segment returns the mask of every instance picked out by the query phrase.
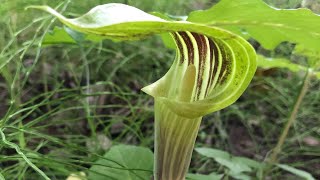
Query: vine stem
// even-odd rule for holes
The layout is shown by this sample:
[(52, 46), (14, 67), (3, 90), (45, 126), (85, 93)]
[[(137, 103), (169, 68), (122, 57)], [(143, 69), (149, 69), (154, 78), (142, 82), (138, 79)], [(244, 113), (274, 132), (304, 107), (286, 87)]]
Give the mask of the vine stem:
[(16, 150), (17, 153), (24, 159), (26, 163), (42, 176), (44, 179), (49, 180), (51, 179), (41, 170), (27, 158), (27, 156), (20, 150), (19, 146), (6, 140), (5, 135), (1, 129), (0, 131), (1, 138), (3, 142), (3, 143)]
[(296, 118), (298, 111), (301, 105), (303, 99), (305, 95), (308, 90), (310, 78), (312, 74), (311, 72), (310, 74), (310, 69), (308, 69), (305, 76), (303, 83), (300, 89), (293, 108), (291, 112), (288, 120), (278, 140), (277, 144), (273, 150), (270, 156), (269, 162), (270, 164), (274, 164), (278, 161), (277, 160), (278, 155), (281, 151), (282, 146), (287, 137), (289, 131)]

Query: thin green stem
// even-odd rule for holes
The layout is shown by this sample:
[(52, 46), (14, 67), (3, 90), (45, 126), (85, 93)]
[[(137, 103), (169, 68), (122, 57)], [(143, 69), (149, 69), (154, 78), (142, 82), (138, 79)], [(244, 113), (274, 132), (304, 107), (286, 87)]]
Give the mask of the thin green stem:
[(293, 108), (291, 112), (288, 120), (281, 134), (277, 143), (277, 144), (273, 150), (269, 160), (269, 163), (272, 164), (276, 163), (278, 159), (277, 160), (278, 155), (281, 151), (282, 146), (284, 143), (287, 137), (289, 131), (296, 118), (298, 111), (301, 105), (303, 99), (305, 95), (308, 90), (310, 78), (313, 75), (308, 70), (306, 74), (302, 85), (300, 89), (299, 93), (297, 97)]
[[(0, 180), (5, 180), (4, 176), (1, 174), (1, 171), (0, 174)], [(0, 168), (0, 170), (1, 170), (1, 169)]]
[[(78, 42), (78, 44), (80, 48), (81, 54), (85, 69), (84, 70), (86, 83), (86, 87), (85, 94), (88, 95), (89, 95), (91, 90), (90, 81), (90, 72), (89, 63), (87, 57), (87, 55), (84, 50), (81, 44), (81, 42)], [(91, 115), (92, 114), (90, 106), (90, 96), (87, 96), (83, 102), (84, 106), (85, 106), (86, 118), (88, 122), (89, 127), (91, 132), (91, 137), (96, 137), (96, 129), (95, 125), (94, 120)]]
[(25, 161), (28, 165), (41, 175), (44, 179), (49, 180), (51, 179), (41, 170), (27, 158), (27, 156), (20, 150), (19, 146), (6, 140), (5, 136), (2, 130), (0, 130), (1, 140), (2, 138), (3, 143), (16, 150), (16, 151)]
[[(25, 137), (23, 132), (20, 132), (19, 135), (19, 146), (23, 148), (27, 147), (26, 146), (26, 142)], [(24, 127), (23, 123), (21, 122), (23, 121), (20, 121), (18, 126), (19, 126), (20, 129), (23, 129)]]

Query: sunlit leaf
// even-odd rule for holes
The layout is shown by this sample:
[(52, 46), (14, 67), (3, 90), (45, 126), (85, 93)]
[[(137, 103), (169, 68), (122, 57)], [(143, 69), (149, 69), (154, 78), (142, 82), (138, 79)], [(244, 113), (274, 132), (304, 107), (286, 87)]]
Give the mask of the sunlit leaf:
[(63, 43), (70, 44), (75, 44), (76, 42), (65, 30), (59, 27), (55, 27), (52, 32), (46, 34), (42, 43), (45, 45), (54, 44), (65, 44)]
[(294, 50), (294, 54), (301, 55), (302, 55), (308, 58), (308, 62), (310, 67), (317, 70), (320, 69), (320, 51), (312, 50), (305, 48), (305, 46), (301, 45), (297, 45)]
[(303, 44), (306, 48), (319, 51), (320, 49), (319, 43), (320, 41), (320, 16), (307, 9), (287, 10), (273, 8), (264, 3), (262, 0), (221, 0), (218, 4), (207, 10), (203, 10), (192, 12), (189, 17), (188, 21), (206, 24), (227, 29), (244, 37), (252, 37), (262, 44), (262, 46), (269, 49), (273, 49), (281, 42), (287, 41), (299, 44)]
[(296, 64), (287, 59), (281, 58), (270, 58), (259, 55), (258, 54), (257, 62), (258, 66), (264, 68), (268, 69), (271, 68), (286, 68), (291, 71), (294, 72), (302, 71), (306, 71), (307, 69), (308, 68), (298, 64)]
[[(304, 71), (304, 72), (310, 69), (310, 73), (312, 73), (316, 78), (320, 79), (320, 72), (315, 69), (308, 67), (307, 67), (294, 63), (287, 59), (281, 58), (268, 58), (261, 55), (258, 55), (257, 62), (258, 66), (265, 69), (274, 68), (285, 68), (293, 72)], [(319, 62), (318, 60), (317, 62)]]

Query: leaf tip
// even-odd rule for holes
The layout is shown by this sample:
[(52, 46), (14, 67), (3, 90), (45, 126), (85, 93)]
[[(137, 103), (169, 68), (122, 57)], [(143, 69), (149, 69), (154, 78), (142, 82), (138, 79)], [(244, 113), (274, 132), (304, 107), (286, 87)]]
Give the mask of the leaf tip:
[(31, 5), (26, 7), (25, 6), (24, 10), (35, 9), (44, 10), (46, 8), (51, 8), (47, 6)]

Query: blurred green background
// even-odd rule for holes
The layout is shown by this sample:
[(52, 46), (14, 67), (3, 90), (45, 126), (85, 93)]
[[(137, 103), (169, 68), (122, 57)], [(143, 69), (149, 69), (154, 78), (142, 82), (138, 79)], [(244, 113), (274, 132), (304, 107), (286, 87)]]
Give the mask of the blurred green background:
[[(68, 44), (49, 46), (41, 46), (41, 42), (45, 34), (53, 30), (54, 26), (62, 26), (51, 15), (35, 10), (24, 10), (25, 6), (46, 4), (56, 8), (65, 15), (76, 18), (97, 5), (114, 2), (127, 4), (141, 9), (147, 12), (156, 11), (163, 12), (173, 15), (186, 15), (191, 11), (208, 8), (216, 4), (217, 0), (141, 0), (137, 1), (129, 0), (118, 1), (96, 0), (87, 1), (73, 0), (58, 1), (40, 0), (0, 0), (0, 126), (8, 141), (18, 144), (21, 150), (25, 154), (52, 179), (65, 179), (70, 173), (82, 171), (87, 172), (91, 165), (113, 144), (130, 144), (153, 148), (153, 99), (139, 90), (163, 76), (171, 65), (175, 52), (166, 48), (158, 36), (139, 41), (115, 43), (108, 40), (97, 43), (86, 42), (80, 45)], [(204, 117), (197, 141), (196, 147), (213, 147), (227, 151), (235, 155), (248, 157), (262, 162), (275, 145), (292, 108), (305, 74), (304, 72), (292, 73), (285, 69), (263, 69), (259, 68), (253, 81), (243, 96), (233, 105), (223, 110)], [(298, 116), (280, 155), (279, 162), (310, 172), (315, 178), (320, 178), (320, 92), (320, 83), (316, 79), (312, 79)], [(8, 147), (0, 139), (0, 172), (7, 179), (39, 179), (38, 174), (25, 163), (13, 148)], [(307, 60), (292, 53), (294, 44), (282, 43), (274, 51), (265, 50), (256, 42), (252, 40), (253, 45), (259, 53), (269, 57), (285, 58), (301, 64)], [(293, 8), (308, 7), (318, 14), (320, 11), (320, 2), (316, 0), (266, 0), (267, 3), (278, 8)], [(221, 172), (221, 166), (194, 153), (190, 171), (200, 173)], [(278, 169), (273, 169), (267, 179), (295, 179), (295, 177)]]

